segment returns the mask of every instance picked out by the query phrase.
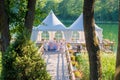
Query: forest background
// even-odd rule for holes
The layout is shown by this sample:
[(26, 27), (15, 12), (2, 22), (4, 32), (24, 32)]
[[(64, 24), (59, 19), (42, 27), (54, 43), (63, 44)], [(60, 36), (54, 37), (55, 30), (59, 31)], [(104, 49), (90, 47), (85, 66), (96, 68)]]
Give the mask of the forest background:
[[(39, 11), (41, 11), (39, 12), (44, 14), (37, 16), (36, 14), (36, 18), (34, 24), (35, 25), (41, 24), (40, 23), (39, 21), (41, 21), (47, 16), (51, 9), (52, 10), (53, 10), (56, 16), (64, 23), (65, 23), (65, 25), (69, 26), (69, 22), (71, 25), (72, 21), (73, 23), (83, 11), (83, 0), (44, 0), (39, 3), (43, 3), (42, 4)], [(118, 0), (96, 0), (95, 5), (95, 12), (94, 17), (96, 22), (98, 23), (103, 22), (101, 23), (106, 22), (118, 22)], [(39, 4), (38, 2), (37, 4)], [(81, 6), (80, 4), (81, 2)], [(40, 20), (37, 20), (38, 19)]]

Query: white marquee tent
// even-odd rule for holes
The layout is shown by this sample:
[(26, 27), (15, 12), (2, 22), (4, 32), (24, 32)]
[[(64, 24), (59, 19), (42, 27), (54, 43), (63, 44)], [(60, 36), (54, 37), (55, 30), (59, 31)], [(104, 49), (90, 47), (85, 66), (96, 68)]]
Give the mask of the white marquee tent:
[[(31, 40), (36, 42), (37, 43), (41, 41), (42, 39), (42, 34), (43, 32), (47, 32), (48, 33), (47, 37), (49, 34), (49, 39), (47, 40), (53, 40), (55, 38), (55, 34), (58, 32), (60, 32), (62, 33), (58, 35), (62, 35), (62, 39), (64, 39), (68, 42), (74, 42), (74, 41), (78, 43), (85, 43), (84, 31), (83, 22), (83, 14), (81, 14), (75, 22), (68, 28), (65, 27), (64, 24), (61, 23), (58, 19), (53, 12), (54, 11), (50, 11), (49, 15), (48, 15), (38, 27), (34, 27), (32, 30)], [(103, 36), (102, 33), (103, 30), (95, 24), (95, 28), (97, 36), (101, 44)], [(74, 36), (77, 37), (77, 39), (73, 41)], [(73, 34), (77, 32), (78, 34), (79, 35), (75, 34), (75, 35)]]
[(53, 12), (54, 11), (50, 11), (49, 15), (48, 15), (38, 27), (34, 27), (32, 31), (31, 41), (32, 40), (38, 42), (42, 40), (41, 35), (43, 31), (47, 31), (49, 34), (49, 40), (53, 40), (55, 37), (55, 33), (57, 32), (61, 32), (64, 39), (64, 36), (63, 31), (67, 30), (66, 29), (66, 28), (58, 19)]
[[(83, 14), (81, 14), (75, 22), (68, 28), (70, 32), (71, 31), (72, 31), (72, 35), (68, 37), (71, 39), (73, 36), (73, 32), (76, 32), (77, 31), (79, 35), (79, 40), (77, 40), (81, 43), (85, 43), (84, 29), (83, 24)], [(101, 44), (103, 37), (102, 32), (103, 30), (95, 24), (95, 26), (96, 34)]]

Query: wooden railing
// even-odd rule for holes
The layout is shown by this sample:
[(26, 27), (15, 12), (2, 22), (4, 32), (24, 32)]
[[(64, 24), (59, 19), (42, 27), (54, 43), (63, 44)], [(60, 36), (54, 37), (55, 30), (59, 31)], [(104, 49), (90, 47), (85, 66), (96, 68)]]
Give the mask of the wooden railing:
[(76, 80), (75, 77), (73, 70), (73, 67), (72, 67), (70, 55), (67, 47), (66, 48), (66, 53), (68, 54), (66, 54), (68, 66), (70, 76), (70, 80)]

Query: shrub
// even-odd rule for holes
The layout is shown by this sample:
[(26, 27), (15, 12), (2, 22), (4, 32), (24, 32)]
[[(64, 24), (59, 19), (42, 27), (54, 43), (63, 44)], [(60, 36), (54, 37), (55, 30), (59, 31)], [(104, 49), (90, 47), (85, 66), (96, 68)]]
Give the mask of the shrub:
[(114, 80), (115, 66), (115, 62), (116, 60), (115, 59), (116, 55), (114, 54), (107, 54), (103, 53), (102, 56), (102, 60), (101, 58), (102, 62), (102, 78), (105, 80)]
[(80, 71), (76, 70), (75, 72), (74, 70), (75, 77), (78, 78), (82, 78), (82, 73)]
[(78, 63), (76, 61), (72, 61), (72, 65), (76, 67), (78, 67)]
[(75, 56), (71, 55), (71, 60), (74, 61), (75, 61)]
[(71, 46), (70, 42), (69, 44), (68, 42), (67, 47), (70, 48)]
[(50, 77), (46, 70), (46, 66), (43, 59), (42, 60), (40, 53), (39, 55), (38, 50), (33, 43), (29, 40), (27, 32), (24, 31), (18, 35), (15, 42), (9, 46), (9, 47), (6, 52), (3, 56), (2, 62), (3, 64), (3, 68), (2, 75), (4, 80), (50, 80)]
[(70, 55), (71, 54), (74, 54), (74, 51), (73, 50), (69, 50)]

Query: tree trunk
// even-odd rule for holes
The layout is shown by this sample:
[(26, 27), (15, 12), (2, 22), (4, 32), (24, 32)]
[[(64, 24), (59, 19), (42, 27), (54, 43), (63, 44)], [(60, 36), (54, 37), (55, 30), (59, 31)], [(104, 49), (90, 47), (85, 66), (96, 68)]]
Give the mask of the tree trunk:
[(4, 0), (0, 0), (0, 37), (1, 35), (0, 40), (0, 48), (2, 52), (6, 52), (5, 51), (7, 48), (9, 44), (10, 40), (9, 26), (9, 22), (7, 13), (6, 12), (5, 5), (5, 1)]
[(115, 76), (115, 80), (120, 80), (120, 0), (119, 1), (119, 24), (118, 37), (118, 45), (117, 50), (116, 63), (116, 67)]
[(90, 72), (90, 80), (101, 80), (102, 78), (102, 71), (101, 66), (100, 53), (100, 49), (98, 43), (98, 42), (95, 31), (95, 27), (94, 23), (95, 25), (94, 20), (94, 6), (95, 0), (84, 0), (83, 16), (84, 18), (84, 29), (85, 35), (86, 45), (89, 57)]
[(25, 20), (25, 26), (29, 31), (30, 35), (31, 34), (33, 25), (35, 10), (35, 8), (36, 0), (28, 0), (28, 2), (27, 9), (28, 9), (26, 13)]

